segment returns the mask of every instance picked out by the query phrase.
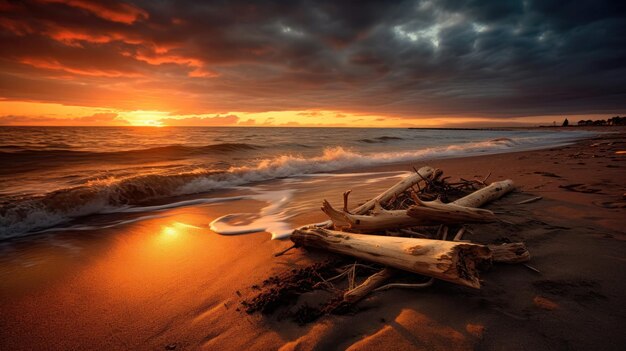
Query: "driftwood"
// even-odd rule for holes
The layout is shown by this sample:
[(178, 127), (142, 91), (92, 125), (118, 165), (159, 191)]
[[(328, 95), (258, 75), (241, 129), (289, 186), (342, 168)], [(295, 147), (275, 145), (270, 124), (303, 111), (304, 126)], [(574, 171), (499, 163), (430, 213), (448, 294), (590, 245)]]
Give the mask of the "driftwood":
[(492, 258), (494, 262), (507, 263), (519, 263), (526, 262), (530, 260), (530, 254), (527, 249), (524, 243), (520, 242), (515, 243), (509, 243), (498, 245), (487, 245), (492, 253)]
[(351, 214), (344, 211), (339, 211), (333, 208), (328, 201), (324, 200), (322, 210), (331, 220), (335, 228), (340, 230), (347, 229), (366, 232), (384, 229), (413, 227), (426, 225), (447, 224), (494, 221), (496, 216), (490, 211), (475, 208), (496, 199), (513, 190), (514, 186), (511, 179), (493, 183), (488, 186), (446, 205), (438, 200), (427, 202), (416, 199), (418, 205), (405, 210), (385, 210), (375, 202), (372, 213), (368, 215)]
[(355, 215), (334, 209), (328, 201), (324, 200), (322, 210), (326, 214), (331, 218), (335, 229), (353, 229), (361, 231), (373, 231), (382, 229), (403, 228), (418, 226), (422, 226), (435, 225), (443, 223), (450, 224), (483, 222), (490, 222), (495, 221), (495, 215), (490, 211), (460, 206), (453, 203), (445, 204), (438, 200), (423, 202), (420, 201), (419, 206), (412, 207), (408, 210), (384, 210), (380, 205), (376, 204), (370, 215)]
[[(384, 211), (375, 201), (374, 216), (378, 217), (378, 224), (397, 226), (409, 226), (426, 225), (430, 221), (450, 224), (464, 222), (488, 222), (495, 219), (493, 212), (469, 207), (467, 205), (481, 206), (506, 194), (514, 189), (513, 182), (509, 180), (494, 183), (482, 189), (448, 204), (444, 204), (439, 201), (424, 202), (416, 198), (416, 200), (420, 206), (409, 209), (409, 214), (402, 210), (396, 211)], [(355, 216), (346, 211), (340, 212), (331, 207), (325, 199), (322, 210), (331, 218), (335, 227), (344, 227), (353, 228), (359, 225), (359, 229), (368, 228), (376, 228), (376, 224), (372, 224), (372, 216)], [(360, 285), (344, 294), (344, 301), (353, 303), (361, 299), (374, 290), (378, 288), (392, 278), (394, 270), (386, 268), (367, 279)], [(464, 227), (455, 236), (454, 241), (459, 241), (464, 233)], [(505, 258), (501, 253), (503, 248), (497, 248), (499, 262), (510, 257)], [(429, 283), (420, 284), (419, 287), (429, 286), (433, 281)]]
[[(363, 214), (374, 208), (376, 204), (385, 203), (401, 194), (410, 188), (417, 185), (418, 187), (423, 186), (426, 180), (439, 174), (436, 170), (428, 166), (424, 166), (412, 174), (406, 177), (382, 193), (350, 211), (347, 210), (347, 200), (350, 191), (343, 193), (344, 205), (343, 213), (348, 213), (358, 215)], [(311, 227), (328, 227), (333, 225), (332, 219), (325, 222), (303, 226), (299, 229)]]
[[(305, 227), (295, 230), (290, 239), (297, 245), (316, 247), (337, 253), (345, 254), (388, 266), (371, 276), (358, 286), (344, 293), (344, 302), (353, 303), (361, 299), (374, 290), (399, 286), (403, 287), (420, 288), (430, 286), (434, 278), (474, 288), (480, 287), (476, 266), (486, 261), (514, 263), (529, 260), (529, 255), (522, 243), (488, 246), (459, 242), (464, 232), (463, 227), (456, 235), (453, 242), (442, 240), (422, 239), (356, 234), (319, 228), (319, 225)], [(508, 193), (514, 189), (513, 182), (509, 180), (497, 182), (455, 201), (445, 204), (438, 199), (434, 201), (423, 201), (412, 194), (413, 200), (418, 204), (406, 210), (384, 210), (381, 205), (394, 199), (416, 184), (423, 183), (419, 188), (432, 183), (441, 174), (429, 167), (424, 167), (412, 175), (404, 179), (383, 193), (351, 211), (348, 211), (348, 192), (344, 193), (344, 205), (342, 211), (335, 210), (325, 199), (322, 209), (331, 219), (326, 228), (345, 229), (362, 232), (441, 224), (439, 232), (446, 232), (448, 227), (442, 224), (455, 224), (475, 222), (490, 222), (496, 220), (493, 212), (477, 208)], [(398, 269), (420, 274), (431, 277), (429, 282), (418, 284), (385, 284), (398, 273)]]
[(453, 203), (460, 206), (471, 207), (480, 207), (485, 204), (492, 201), (497, 199), (510, 192), (514, 189), (514, 185), (512, 180), (506, 180), (502, 181), (494, 182), (487, 186), (469, 195), (455, 201)]
[(538, 201), (542, 199), (544, 197), (538, 196), (536, 197), (535, 197), (521, 201), (517, 202), (516, 205), (526, 204)]
[(343, 301), (350, 303), (354, 303), (360, 300), (371, 292), (377, 288), (381, 286), (390, 279), (397, 274), (396, 270), (392, 268), (387, 267), (372, 275), (366, 279), (367, 280), (355, 288), (348, 291), (343, 295)]
[[(437, 200), (426, 202), (416, 199), (417, 205), (411, 207), (406, 211), (408, 216), (415, 218), (429, 224), (424, 225), (443, 224), (471, 223), (492, 222), (497, 219), (491, 211), (477, 208), (458, 205), (456, 202), (448, 203), (447, 204)], [(467, 195), (472, 196), (473, 194)]]
[[(509, 180), (495, 182), (486, 187), (487, 176), (483, 181), (461, 179), (461, 182), (451, 183), (442, 178), (442, 172), (429, 167), (423, 167), (371, 200), (351, 210), (348, 205), (349, 190), (343, 194), (343, 209), (337, 210), (324, 200), (322, 209), (330, 218), (327, 222), (306, 225), (294, 230), (291, 237), (295, 247), (313, 247), (380, 264), (384, 267), (355, 287), (356, 266), (364, 266), (375, 270), (372, 266), (355, 263), (328, 279), (317, 273), (320, 280), (312, 288), (324, 287), (335, 292), (340, 291), (330, 282), (348, 277), (348, 290), (343, 292), (343, 301), (338, 301), (334, 298), (320, 312), (326, 313), (355, 303), (373, 292), (394, 288), (405, 288), (416, 289), (430, 287), (436, 278), (471, 288), (481, 288), (477, 267), (483, 268), (492, 262), (521, 263), (530, 260), (530, 254), (523, 243), (510, 243), (498, 245), (480, 245), (461, 239), (467, 230), (465, 226), (449, 226), (453, 224), (492, 222), (497, 220), (493, 212), (478, 208), (486, 203), (501, 197), (514, 189), (513, 182)], [(387, 284), (401, 271), (427, 276), (428, 280), (418, 283), (394, 282)], [(450, 203), (444, 203), (440, 199), (454, 198), (478, 186), (485, 187)], [(520, 203), (528, 203), (540, 199), (534, 198)], [(538, 273), (538, 269), (524, 265)], [(455, 234), (449, 230), (459, 229)], [(281, 255), (292, 247), (277, 254)], [(449, 233), (451, 241), (447, 241)]]
[(291, 239), (296, 245), (315, 247), (337, 253), (349, 255), (395, 268), (436, 278), (465, 286), (476, 288), (480, 287), (476, 265), (491, 259), (491, 252), (486, 246), (474, 244), (437, 240), (355, 234), (317, 228), (298, 229), (293, 232)]
[(388, 189), (384, 192), (352, 210), (351, 213), (356, 214), (363, 214), (374, 208), (377, 203), (381, 204), (385, 203), (401, 194), (411, 187), (424, 182), (437, 173), (432, 167), (424, 166), (412, 174), (406, 177)]

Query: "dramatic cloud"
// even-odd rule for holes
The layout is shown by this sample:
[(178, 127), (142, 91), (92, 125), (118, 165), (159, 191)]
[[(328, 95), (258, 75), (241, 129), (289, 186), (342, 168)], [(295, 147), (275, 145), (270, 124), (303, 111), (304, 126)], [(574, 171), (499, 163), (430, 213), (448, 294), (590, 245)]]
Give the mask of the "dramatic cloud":
[[(405, 118), (460, 117), (509, 117), (581, 113), (621, 113), (626, 107), (626, 15), (626, 4), (620, 1), (496, 0), (365, 1), (353, 2), (323, 1), (237, 1), (215, 2), (183, 0), (156, 1), (36, 0), (0, 2), (0, 99), (48, 102), (129, 110), (159, 110), (182, 115), (213, 115), (230, 111), (248, 112), (338, 110), (336, 118), (343, 118), (345, 112)], [(226, 124), (264, 124), (258, 120), (222, 120)], [(212, 125), (213, 119), (197, 118), (187, 122)], [(171, 118), (166, 124), (184, 123)]]

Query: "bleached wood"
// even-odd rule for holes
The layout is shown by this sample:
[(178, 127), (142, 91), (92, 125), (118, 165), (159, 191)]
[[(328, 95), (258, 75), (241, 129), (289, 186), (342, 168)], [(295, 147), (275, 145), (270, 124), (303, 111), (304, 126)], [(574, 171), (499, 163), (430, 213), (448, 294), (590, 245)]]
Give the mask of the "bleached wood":
[(492, 211), (477, 208), (506, 194), (514, 189), (513, 183), (511, 180), (497, 182), (453, 202), (445, 204), (438, 200), (427, 202), (422, 201), (407, 210), (383, 210), (375, 201), (372, 213), (368, 215), (353, 214), (334, 209), (328, 201), (324, 200), (322, 209), (329, 217), (336, 229), (348, 229), (360, 231), (374, 231), (383, 229), (402, 228), (427, 225), (468, 223), (475, 222), (490, 222), (496, 219)]
[(435, 169), (429, 166), (425, 166), (420, 168), (417, 172), (406, 177), (382, 193), (359, 206), (350, 212), (354, 214), (363, 214), (372, 209), (376, 203), (384, 203), (401, 194), (409, 188), (418, 184), (425, 184), (424, 179), (429, 179), (435, 173)]
[[(348, 191), (343, 194), (344, 200), (344, 213), (350, 213), (356, 215), (364, 214), (374, 208), (377, 204), (384, 203), (401, 194), (408, 189), (414, 186), (425, 186), (425, 179), (441, 174), (441, 172), (436, 172), (436, 170), (429, 166), (425, 166), (420, 168), (417, 172), (406, 177), (377, 196), (361, 205), (348, 212), (346, 211), (347, 205), (347, 199), (351, 191)], [(298, 229), (317, 227), (323, 227), (325, 228), (333, 225), (333, 221), (330, 220), (320, 223), (304, 225)]]
[(478, 190), (475, 192), (453, 202), (456, 205), (468, 207), (480, 207), (487, 203), (497, 199), (514, 190), (514, 184), (512, 180), (508, 179), (503, 181), (493, 182), (488, 186)]
[(343, 300), (349, 303), (354, 303), (360, 300), (367, 295), (372, 291), (386, 283), (389, 279), (396, 275), (397, 271), (392, 268), (387, 267), (369, 277), (361, 284), (355, 288), (344, 293)]
[(318, 228), (296, 229), (290, 238), (296, 245), (315, 247), (333, 252), (352, 256), (398, 269), (420, 274), (462, 285), (475, 288), (480, 288), (476, 264), (491, 259), (491, 253), (486, 246), (474, 244), (437, 240), (397, 237), (382, 236), (348, 233)]

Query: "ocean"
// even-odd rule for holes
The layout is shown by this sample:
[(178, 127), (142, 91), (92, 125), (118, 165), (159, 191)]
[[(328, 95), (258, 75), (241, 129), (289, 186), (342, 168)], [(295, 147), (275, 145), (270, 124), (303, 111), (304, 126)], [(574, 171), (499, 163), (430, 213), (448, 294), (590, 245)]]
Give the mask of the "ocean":
[(368, 167), (403, 162), (422, 162), (430, 159), (510, 152), (551, 147), (566, 144), (589, 135), (586, 131), (481, 130), (322, 128), (201, 127), (0, 127), (0, 239), (8, 239), (50, 230), (94, 227), (76, 224), (76, 220), (95, 215), (121, 213), (140, 213), (139, 220), (165, 208), (240, 199), (236, 196), (223, 199), (215, 196), (215, 190), (249, 188), (261, 182), (299, 178), (312, 175), (363, 170)]

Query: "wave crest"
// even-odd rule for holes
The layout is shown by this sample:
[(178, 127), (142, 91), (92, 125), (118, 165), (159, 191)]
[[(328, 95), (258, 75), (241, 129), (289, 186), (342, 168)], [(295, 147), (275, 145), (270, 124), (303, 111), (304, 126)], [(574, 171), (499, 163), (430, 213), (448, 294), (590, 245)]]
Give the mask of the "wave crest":
[[(507, 151), (518, 144), (511, 139), (501, 138), (489, 141), (397, 152), (385, 152), (362, 154), (340, 147), (325, 148), (322, 155), (308, 158), (296, 155), (284, 155), (269, 159), (262, 160), (253, 166), (232, 167), (226, 171), (198, 170), (191, 172), (165, 175), (161, 174), (142, 175), (120, 179), (116, 178), (102, 179), (90, 182), (83, 186), (59, 190), (40, 196), (15, 199), (0, 205), (0, 239), (23, 235), (27, 232), (53, 226), (80, 216), (101, 212), (112, 213), (117, 208), (139, 205), (147, 201), (174, 196), (194, 194), (255, 182), (314, 173), (338, 171), (342, 169), (419, 160), (426, 158), (441, 158), (489, 152), (493, 153)], [(220, 148), (255, 148), (247, 144), (221, 144)]]

